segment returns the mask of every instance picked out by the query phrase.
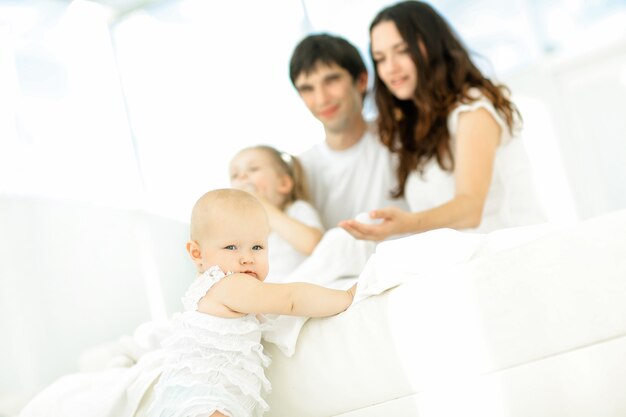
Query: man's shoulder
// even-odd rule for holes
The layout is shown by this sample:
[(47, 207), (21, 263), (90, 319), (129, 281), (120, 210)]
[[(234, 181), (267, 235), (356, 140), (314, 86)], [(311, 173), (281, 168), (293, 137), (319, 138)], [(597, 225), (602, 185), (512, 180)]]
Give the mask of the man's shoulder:
[(368, 122), (368, 127), (361, 139), (361, 142), (365, 143), (367, 147), (372, 149), (379, 153), (382, 156), (388, 156), (392, 152), (381, 142), (376, 123)]
[(305, 171), (314, 165), (319, 165), (322, 158), (324, 154), (324, 148), (325, 144), (322, 142), (315, 144), (308, 149), (297, 155), (297, 157), (302, 164), (305, 169)]
[(313, 145), (298, 155), (299, 158), (307, 158), (322, 152), (322, 147), (324, 146), (324, 142), (320, 142)]

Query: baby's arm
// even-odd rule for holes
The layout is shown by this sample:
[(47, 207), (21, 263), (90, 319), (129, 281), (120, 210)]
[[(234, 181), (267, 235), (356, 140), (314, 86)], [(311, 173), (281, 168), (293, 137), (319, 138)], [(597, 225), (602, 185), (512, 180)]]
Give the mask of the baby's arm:
[[(212, 287), (205, 297), (224, 305), (228, 310), (239, 313), (272, 314), (280, 314), (311, 317), (322, 317), (334, 315), (346, 310), (353, 300), (356, 284), (348, 290), (338, 290), (307, 283), (295, 283), (279, 284), (265, 283), (245, 274), (233, 274), (223, 279)], [(203, 303), (199, 303), (199, 309), (202, 313)]]

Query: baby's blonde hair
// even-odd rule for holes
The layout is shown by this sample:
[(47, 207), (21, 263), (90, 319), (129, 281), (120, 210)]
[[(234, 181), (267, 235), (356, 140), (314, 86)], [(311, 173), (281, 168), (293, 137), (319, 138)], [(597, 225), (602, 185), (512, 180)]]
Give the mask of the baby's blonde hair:
[(229, 188), (211, 190), (200, 197), (196, 202), (192, 210), (190, 222), (190, 239), (195, 241), (199, 240), (207, 234), (210, 230), (211, 223), (217, 215), (223, 216), (225, 215), (240, 216), (242, 212), (252, 210), (259, 210), (265, 214), (265, 210), (259, 201), (253, 196), (245, 191)]
[(291, 203), (297, 200), (302, 200), (310, 202), (310, 198), (305, 174), (301, 164), (297, 157), (285, 152), (280, 151), (273, 147), (268, 145), (257, 145), (252, 147), (244, 148), (241, 152), (248, 150), (259, 150), (265, 152), (270, 156), (275, 167), (278, 171), (288, 176), (292, 179), (293, 185), (291, 192), (288, 194), (286, 203)]

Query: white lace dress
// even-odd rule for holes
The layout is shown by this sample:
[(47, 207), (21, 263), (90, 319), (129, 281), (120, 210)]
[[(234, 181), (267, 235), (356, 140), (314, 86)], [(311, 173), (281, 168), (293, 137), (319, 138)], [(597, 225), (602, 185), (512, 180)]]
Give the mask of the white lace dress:
[(163, 342), (163, 347), (169, 351), (162, 375), (155, 387), (155, 399), (148, 412), (148, 417), (206, 417), (217, 411), (232, 417), (262, 416), (269, 408), (263, 397), (272, 388), (263, 370), (270, 362), (260, 343), (261, 325), (255, 315), (251, 314), (238, 318), (221, 318), (197, 311), (199, 301), (213, 285), (226, 275), (215, 265), (201, 275), (191, 284), (183, 298), (184, 312), (177, 317), (177, 331)]

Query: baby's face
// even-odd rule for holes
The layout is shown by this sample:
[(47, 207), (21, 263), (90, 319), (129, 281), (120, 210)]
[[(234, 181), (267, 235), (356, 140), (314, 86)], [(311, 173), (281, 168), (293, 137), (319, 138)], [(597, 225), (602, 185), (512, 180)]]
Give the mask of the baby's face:
[(281, 206), (290, 192), (292, 187), (287, 175), (280, 172), (274, 164), (271, 156), (266, 151), (258, 149), (248, 149), (240, 152), (233, 158), (230, 164), (230, 181), (233, 188), (241, 189), (250, 192), (259, 196), (276, 206)]
[(218, 265), (223, 272), (245, 273), (262, 281), (266, 278), (269, 269), (267, 241), (269, 233), (269, 227), (266, 214), (259, 205), (259, 210), (238, 211), (223, 213), (214, 217), (209, 225), (210, 231), (199, 243), (201, 248), (202, 264), (205, 270), (214, 265)]

